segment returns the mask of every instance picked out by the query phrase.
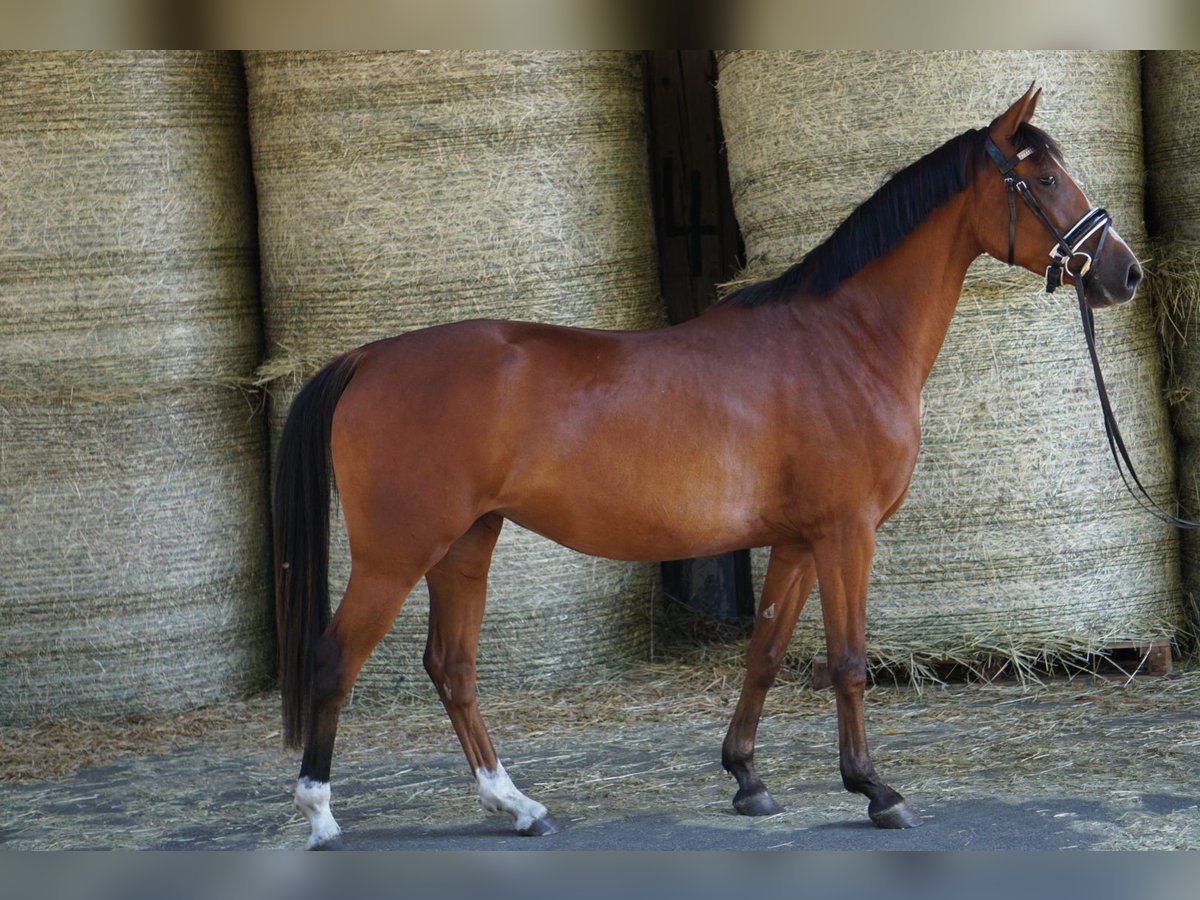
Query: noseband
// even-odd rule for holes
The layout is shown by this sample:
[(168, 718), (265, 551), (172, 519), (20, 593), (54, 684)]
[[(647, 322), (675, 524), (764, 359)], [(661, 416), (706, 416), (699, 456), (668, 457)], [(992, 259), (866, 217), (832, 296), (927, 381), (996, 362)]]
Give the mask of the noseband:
[[(1046, 270), (1046, 291), (1051, 293), (1063, 284), (1064, 271), (1077, 283), (1085, 283), (1105, 245), (1112, 222), (1111, 216), (1101, 208), (1093, 207), (1064, 234), (1060, 233), (1045, 212), (1025, 181), (1016, 175), (1015, 167), (1034, 152), (1034, 148), (1025, 148), (1008, 160), (989, 136), (985, 144), (985, 149), (1004, 177), (1010, 215), (1009, 230), (1008, 265), (1012, 265), (1014, 261), (1017, 218), (1016, 195), (1020, 197), (1056, 242), (1049, 253), (1051, 261)], [(1079, 248), (1098, 232), (1100, 233), (1094, 255), (1083, 252)], [(1076, 269), (1072, 270), (1070, 263), (1077, 258), (1081, 260)]]
[[(1031, 148), (1025, 148), (1007, 160), (989, 136), (985, 144), (986, 151), (998, 167), (1005, 180), (1010, 215), (1008, 265), (1014, 262), (1017, 208), (1015, 199), (1018, 194), (1056, 242), (1049, 253), (1051, 261), (1046, 270), (1046, 290), (1049, 294), (1062, 285), (1064, 272), (1071, 276), (1077, 293), (1080, 312), (1103, 417), (1109, 448), (1126, 488), (1142, 508), (1160, 520), (1178, 528), (1200, 529), (1200, 523), (1182, 518), (1162, 509), (1145, 488), (1137, 473), (1116, 421), (1098, 359), (1093, 315), (1085, 295), (1089, 277), (1097, 266), (1113, 220), (1105, 210), (1093, 207), (1063, 235), (1058, 232), (1025, 182), (1015, 174), (1015, 167), (1035, 151)], [(1093, 255), (1083, 252), (1079, 248), (1097, 232), (1101, 233)], [(1070, 263), (1078, 257), (1082, 260), (1077, 269), (1072, 270)]]

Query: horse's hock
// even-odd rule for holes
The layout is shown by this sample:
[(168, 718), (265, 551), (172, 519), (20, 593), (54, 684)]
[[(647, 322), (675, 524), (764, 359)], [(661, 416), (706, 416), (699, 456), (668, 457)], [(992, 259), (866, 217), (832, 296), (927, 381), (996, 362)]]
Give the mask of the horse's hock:
[(236, 54), (184, 53), (11, 54), (0, 59), (0, 455), (0, 722), (43, 716), (143, 714), (189, 708), (263, 685), (271, 665), (263, 423), (236, 385), (252, 379), (260, 348), (255, 239), (241, 67)]
[[(273, 394), (272, 434), (277, 436), (297, 384), (334, 355), (368, 341), (435, 324), (477, 317), (520, 319), (593, 327), (634, 329), (663, 324), (649, 195), (639, 59), (628, 53), (436, 53), (385, 54), (250, 53), (246, 58), (255, 175), (258, 191), (268, 360), (261, 371)], [(479, 658), (480, 686), (588, 673), (648, 657), (650, 608), (658, 569), (573, 554), (508, 522), (494, 556)], [(367, 663), (355, 691), (384, 698), (413, 684), (425, 691), (422, 664), (428, 604), (423, 583), (409, 597), (389, 635)], [(345, 534), (338, 524), (331, 554), (331, 596), (339, 598), (349, 572)]]
[[(1154, 244), (1149, 276), (1161, 323), (1168, 364), (1168, 392), (1177, 442), (1179, 497), (1183, 515), (1193, 519), (1200, 517), (1200, 53), (1193, 51), (1158, 51), (1145, 54), (1145, 140), (1147, 159), (1147, 222)], [(1194, 616), (1200, 605), (1200, 531), (1181, 532), (1182, 581)]]
[[(875, 662), (911, 668), (960, 660), (981, 667), (1003, 660), (1086, 653), (1120, 642), (1149, 643), (1173, 635), (1181, 624), (1178, 543), (1174, 530), (1143, 512), (1122, 486), (1108, 452), (1072, 290), (1046, 295), (1038, 277), (985, 258), (972, 269), (944, 348), (923, 393), (923, 448), (904, 508), (880, 531), (868, 605), (868, 650)], [(727, 141), (735, 207), (746, 242), (750, 280), (777, 273), (816, 244), (899, 166), (958, 132), (987, 124), (993, 97), (1010, 95), (1034, 78), (1046, 90), (1038, 114), (1066, 148), (1068, 166), (1095, 202), (1104, 202), (1121, 234), (1144, 256), (1139, 54), (1098, 52), (878, 53), (849, 52), (727, 53), (719, 57), (721, 115)], [(1126, 307), (1097, 314), (1100, 350), (1119, 418), (1144, 482), (1158, 501), (1170, 509), (1174, 479), (1171, 441), (1160, 383), (1161, 358), (1150, 302), (1144, 297)], [(809, 656), (821, 648), (820, 618), (815, 596), (797, 630), (792, 649)]]

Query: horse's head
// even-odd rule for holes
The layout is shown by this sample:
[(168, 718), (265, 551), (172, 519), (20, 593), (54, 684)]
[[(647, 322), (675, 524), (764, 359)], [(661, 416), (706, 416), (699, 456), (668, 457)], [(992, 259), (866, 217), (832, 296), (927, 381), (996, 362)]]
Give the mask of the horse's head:
[(1081, 189), (1066, 171), (1059, 148), (1045, 133), (1030, 124), (1040, 93), (1032, 87), (988, 127), (986, 140), (988, 160), (977, 181), (979, 202), (976, 231), (986, 253), (1039, 274), (1046, 273), (1048, 291), (1065, 282), (1082, 281), (1088, 306), (1097, 308), (1131, 301), (1143, 274), (1140, 264), (1126, 243), (1117, 235), (1106, 212), (1091, 205)]

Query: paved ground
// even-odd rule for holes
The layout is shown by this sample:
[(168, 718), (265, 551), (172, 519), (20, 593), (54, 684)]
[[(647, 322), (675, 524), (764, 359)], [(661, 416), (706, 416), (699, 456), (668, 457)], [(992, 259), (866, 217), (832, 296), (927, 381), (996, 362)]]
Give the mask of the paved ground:
[[(942, 850), (1048, 850), (1088, 848), (1103, 840), (1103, 826), (1116, 827), (1127, 807), (1073, 796), (1010, 803), (993, 798), (914, 800), (926, 822), (920, 829), (901, 832), (877, 830), (865, 819), (865, 804), (841, 795), (837, 784), (826, 779), (778, 798), (793, 809), (770, 819), (746, 819), (714, 800), (691, 810), (685, 797), (674, 802), (672, 812), (622, 812), (620, 790), (614, 790), (606, 809), (564, 799), (554, 806), (563, 831), (545, 838), (523, 838), (513, 834), (505, 816), (488, 816), (461, 802), (445, 803), (446, 821), (407, 823), (390, 805), (407, 793), (433, 796), (452, 791), (470, 799), (471, 787), (458, 756), (445, 756), (400, 774), (380, 767), (355, 768), (337, 783), (335, 806), (347, 834), (346, 848), (361, 850)], [(11, 812), (36, 795), (43, 819), (31, 810), (0, 831), (0, 844), (16, 847), (57, 846), (85, 849), (133, 846), (160, 849), (249, 849), (303, 845), (304, 827), (288, 813), (286, 787), (275, 774), (261, 782), (231, 761), (222, 761), (202, 772), (200, 753), (180, 753), (168, 758), (146, 759), (86, 771), (48, 792), (44, 784), (5, 789), (4, 805)], [(1197, 795), (1141, 794), (1141, 806), (1152, 815), (1184, 811), (1199, 817)], [(542, 780), (569, 782), (576, 767), (573, 760), (531, 760), (509, 765), (514, 775), (536, 769)], [(149, 822), (139, 810), (138, 797), (145, 797), (147, 809), (174, 804), (174, 821)], [(595, 754), (610, 763), (653, 765), (652, 753), (639, 760), (618, 754)], [(234, 808), (244, 810), (245, 820), (228, 815)], [(416, 818), (427, 819), (430, 813), (416, 810)]]
[[(1098, 848), (1200, 848), (1200, 673), (1185, 673), (1169, 680), (1119, 681), (1087, 679), (1038, 685), (981, 685), (931, 689), (891, 688), (870, 691), (868, 724), (877, 765), (927, 821), (919, 830), (877, 831), (866, 821), (865, 801), (842, 791), (836, 773), (835, 721), (831, 695), (795, 683), (774, 692), (760, 732), (759, 768), (785, 813), (766, 819), (743, 819), (729, 805), (734, 785), (719, 767), (719, 747), (737, 690), (724, 685), (695, 694), (683, 694), (688, 680), (669, 679), (643, 694), (633, 685), (605, 686), (600, 706), (574, 718), (562, 711), (576, 701), (564, 691), (530, 694), (489, 715), (497, 745), (515, 783), (551, 808), (563, 831), (545, 838), (521, 838), (511, 833), (506, 819), (481, 812), (449, 728), (433, 706), (348, 711), (335, 764), (334, 807), (350, 849), (461, 850), (1056, 850)], [(91, 762), (62, 777), (0, 782), (0, 848), (57, 848), (253, 849), (299, 847), (307, 836), (304, 823), (291, 811), (289, 793), (297, 758), (277, 750), (275, 703), (261, 698), (229, 711), (229, 724), (140, 751), (88, 752)], [(209, 711), (209, 720), (221, 725), (223, 710)]]

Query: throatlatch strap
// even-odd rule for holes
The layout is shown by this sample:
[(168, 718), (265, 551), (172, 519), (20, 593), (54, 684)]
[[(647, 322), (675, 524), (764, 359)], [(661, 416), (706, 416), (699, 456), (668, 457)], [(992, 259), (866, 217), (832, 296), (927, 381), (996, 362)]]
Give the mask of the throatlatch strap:
[(1005, 177), (1005, 182), (1010, 216), (1009, 221), (1008, 248), (1007, 263), (1011, 267), (1014, 263), (1017, 216), (1015, 192), (1015, 184), (1013, 176)]
[(1015, 242), (1017, 219), (1017, 211), (1015, 194), (1027, 186), (1022, 182), (1018, 183), (1014, 170), (1017, 165), (1034, 152), (1032, 146), (1019, 151), (1012, 159), (1007, 159), (989, 136), (985, 143), (985, 150), (999, 169), (1005, 181), (1009, 210), (1009, 234), (1007, 264), (1013, 265), (1015, 253)]

